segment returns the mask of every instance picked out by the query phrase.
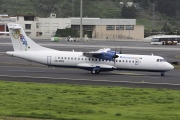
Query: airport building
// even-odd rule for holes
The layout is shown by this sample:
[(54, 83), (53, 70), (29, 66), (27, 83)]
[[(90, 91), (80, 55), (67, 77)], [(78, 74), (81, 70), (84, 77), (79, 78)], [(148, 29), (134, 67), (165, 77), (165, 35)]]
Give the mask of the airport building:
[[(84, 18), (82, 19), (83, 31), (85, 31), (84, 35), (88, 36), (89, 38), (100, 39), (119, 39), (124, 38), (139, 39), (143, 39), (144, 37), (144, 26), (142, 25), (136, 25), (136, 19), (112, 19), (92, 18)], [(6, 31), (7, 27), (6, 28), (7, 23), (14, 22), (21, 25), (24, 29), (27, 35), (31, 37), (38, 37), (49, 38), (55, 35), (57, 29), (73, 28), (79, 30), (80, 30), (80, 18), (56, 18), (56, 14), (52, 13), (51, 12), (50, 17), (46, 18), (40, 18), (33, 15), (17, 15), (16, 17), (2, 16), (0, 14), (0, 31)]]

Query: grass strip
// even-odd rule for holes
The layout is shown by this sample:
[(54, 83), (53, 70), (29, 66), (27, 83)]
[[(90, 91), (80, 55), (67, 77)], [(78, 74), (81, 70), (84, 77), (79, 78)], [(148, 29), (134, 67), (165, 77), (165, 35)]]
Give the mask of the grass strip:
[(177, 56), (176, 57), (176, 58), (180, 58), (180, 55), (179, 55)]
[(50, 84), (30, 83), (12, 82), (8, 82), (0, 81), (0, 116), (31, 118), (47, 119), (70, 120), (115, 120), (119, 119), (126, 120), (155, 120), (153, 119), (162, 120), (180, 120), (180, 90), (154, 89), (132, 88), (119, 87), (95, 86), (76, 85), (62, 84)]

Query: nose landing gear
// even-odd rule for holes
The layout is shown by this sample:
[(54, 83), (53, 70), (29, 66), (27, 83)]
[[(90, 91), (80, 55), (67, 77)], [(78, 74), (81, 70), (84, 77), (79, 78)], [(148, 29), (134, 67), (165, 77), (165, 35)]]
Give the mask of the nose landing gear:
[(165, 76), (165, 72), (161, 72), (161, 76)]

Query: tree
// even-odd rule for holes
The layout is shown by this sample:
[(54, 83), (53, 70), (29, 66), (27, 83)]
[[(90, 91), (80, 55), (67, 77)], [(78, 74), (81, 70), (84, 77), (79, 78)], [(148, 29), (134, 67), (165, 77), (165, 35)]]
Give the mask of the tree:
[(163, 0), (157, 0), (157, 6), (156, 7), (158, 11), (167, 15), (167, 16), (174, 17), (176, 16), (176, 11), (177, 5), (176, 4), (176, 0), (172, 1), (173, 0), (166, 0), (166, 2)]
[(135, 7), (133, 6), (129, 7), (125, 4), (122, 8), (121, 15), (122, 17), (127, 18), (135, 18), (136, 16), (137, 11)]

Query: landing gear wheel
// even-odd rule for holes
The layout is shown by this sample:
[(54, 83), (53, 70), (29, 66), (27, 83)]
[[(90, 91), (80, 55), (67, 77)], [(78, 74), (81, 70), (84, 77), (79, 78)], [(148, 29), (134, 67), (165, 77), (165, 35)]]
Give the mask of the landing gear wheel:
[(93, 70), (92, 69), (91, 74), (99, 74), (100, 72), (100, 70)]
[(163, 72), (162, 71), (161, 76), (165, 76), (165, 73)]
[(95, 74), (95, 71), (91, 71), (91, 74)]

